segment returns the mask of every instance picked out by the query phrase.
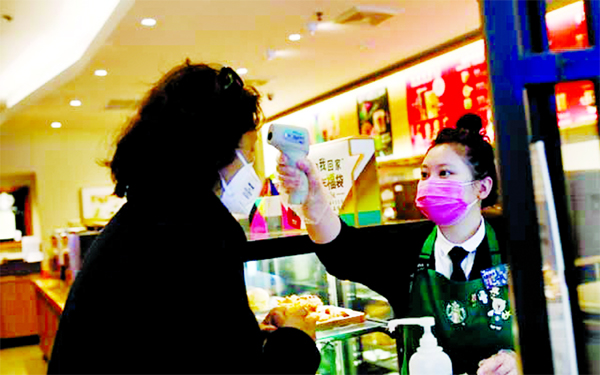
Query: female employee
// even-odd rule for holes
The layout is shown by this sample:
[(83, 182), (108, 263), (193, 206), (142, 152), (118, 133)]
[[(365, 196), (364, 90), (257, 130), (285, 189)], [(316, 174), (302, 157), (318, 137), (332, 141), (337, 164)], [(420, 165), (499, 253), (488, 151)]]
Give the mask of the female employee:
[[(416, 205), (432, 222), (424, 222), (410, 226), (410, 231), (402, 225), (381, 232), (377, 238), (365, 238), (359, 230), (345, 225), (329, 207), (324, 189), (318, 180), (315, 166), (305, 160), (297, 162), (297, 168), (286, 166), (283, 156), (278, 166), (281, 184), (284, 191), (292, 191), (299, 183), (302, 172), (309, 177), (309, 195), (300, 213), (305, 218), (310, 238), (319, 245), (317, 254), (329, 273), (339, 278), (363, 283), (388, 299), (397, 317), (434, 316), (436, 320), (435, 333), (439, 343), (452, 360), (454, 374), (473, 373), (482, 374), (516, 375), (517, 368), (516, 357), (513, 352), (512, 317), (507, 293), (506, 276), (498, 246), (497, 231), (502, 227), (491, 220), (484, 220), (480, 209), (493, 205), (498, 197), (495, 188), (497, 180), (492, 147), (479, 133), (481, 121), (476, 115), (467, 115), (458, 121), (456, 130), (448, 128), (441, 131), (428, 151), (421, 166), (422, 177), (418, 187)], [(405, 374), (408, 360), (418, 345), (420, 327), (405, 329), (404, 344), (406, 355), (402, 366)]]
[(71, 288), (60, 323), (48, 369), (48, 373), (146, 373), (211, 373), (315, 373), (321, 358), (314, 342), (315, 321), (305, 319), (306, 312), (273, 311), (269, 318), (268, 334), (262, 332), (249, 306), (245, 287), (241, 254), (247, 244), (244, 231), (230, 213), (249, 213), (261, 184), (251, 165), (260, 117), (259, 95), (253, 88), (245, 86), (237, 74), (230, 68), (215, 69), (206, 65), (186, 62), (166, 74), (147, 94), (138, 112), (121, 134), (109, 165), (116, 183), (115, 195), (127, 198), (127, 202), (105, 228), (91, 247), (80, 272)]

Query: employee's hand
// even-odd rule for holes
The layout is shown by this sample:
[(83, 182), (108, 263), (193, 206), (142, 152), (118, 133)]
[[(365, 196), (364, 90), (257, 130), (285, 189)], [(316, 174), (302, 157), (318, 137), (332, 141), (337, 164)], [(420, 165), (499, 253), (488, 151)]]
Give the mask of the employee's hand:
[(277, 167), (279, 186), (284, 195), (288, 195), (300, 188), (304, 174), (308, 180), (308, 194), (306, 200), (301, 208), (301, 212), (298, 212), (307, 224), (318, 224), (329, 207), (327, 194), (320, 180), (318, 172), (313, 163), (306, 159), (298, 160), (295, 166), (290, 166), (286, 164), (288, 160), (286, 156), (282, 153), (279, 158)]
[(285, 327), (290, 327), (302, 330), (304, 332), (310, 336), (314, 340), (316, 340), (316, 325), (317, 317), (312, 314), (309, 314), (307, 310), (303, 308), (295, 309), (288, 308), (281, 306), (279, 306), (272, 309), (262, 323), (263, 328), (269, 326), (278, 328)]
[(477, 375), (518, 375), (517, 356), (515, 352), (510, 350), (501, 350), (496, 354), (487, 359), (480, 361)]
[(315, 165), (306, 158), (297, 161), (296, 166), (290, 166), (286, 165), (287, 159), (285, 155), (281, 154), (278, 160), (278, 188), (284, 197), (299, 187), (301, 183), (302, 175), (306, 175), (308, 180), (309, 190), (306, 201), (300, 208), (299, 213), (295, 207), (294, 209), (302, 218), (306, 226), (309, 236), (315, 243), (322, 244), (331, 242), (337, 237), (341, 229), (341, 223), (339, 218), (329, 204), (329, 193), (323, 185), (319, 177), (319, 173)]

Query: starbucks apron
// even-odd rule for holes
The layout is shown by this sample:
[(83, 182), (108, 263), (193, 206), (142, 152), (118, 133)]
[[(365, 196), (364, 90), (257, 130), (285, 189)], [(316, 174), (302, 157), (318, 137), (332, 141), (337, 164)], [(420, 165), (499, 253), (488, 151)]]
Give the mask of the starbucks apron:
[[(512, 333), (512, 314), (509, 305), (507, 267), (502, 265), (497, 241), (492, 227), (486, 222), (486, 235), (492, 261), (492, 268), (482, 271), (482, 278), (464, 282), (453, 281), (427, 267), (434, 248), (437, 228), (432, 231), (423, 246), (411, 288), (410, 301), (407, 317), (416, 317), (433, 316), (436, 323), (432, 330), (439, 344), (451, 358), (454, 374), (476, 374), (480, 360), (488, 358), (502, 349), (512, 349), (514, 345)], [(404, 326), (404, 357), (401, 374), (408, 374), (408, 362), (418, 347), (423, 330), (420, 326)]]

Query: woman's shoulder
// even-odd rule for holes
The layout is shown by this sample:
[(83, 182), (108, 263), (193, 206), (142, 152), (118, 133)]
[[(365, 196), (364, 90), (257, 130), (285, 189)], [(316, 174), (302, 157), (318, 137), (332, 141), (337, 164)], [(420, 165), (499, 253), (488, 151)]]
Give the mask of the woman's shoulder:
[(487, 223), (491, 226), (494, 232), (495, 237), (504, 261), (507, 254), (507, 241), (509, 237), (509, 231), (507, 220), (502, 214), (486, 215), (484, 212), (484, 218)]
[(506, 238), (508, 231), (508, 226), (506, 218), (502, 215), (498, 213), (489, 214), (484, 211), (484, 220), (489, 223), (492, 228), (493, 228), (495, 233), (498, 238)]

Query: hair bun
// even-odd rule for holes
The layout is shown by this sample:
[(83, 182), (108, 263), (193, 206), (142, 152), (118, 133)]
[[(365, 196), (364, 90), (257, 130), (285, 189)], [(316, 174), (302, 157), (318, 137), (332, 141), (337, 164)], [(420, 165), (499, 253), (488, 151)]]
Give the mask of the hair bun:
[(483, 126), (482, 120), (480, 116), (476, 115), (477, 114), (468, 113), (459, 118), (456, 124), (456, 130), (463, 130), (467, 131), (469, 135), (480, 135), (480, 132)]

